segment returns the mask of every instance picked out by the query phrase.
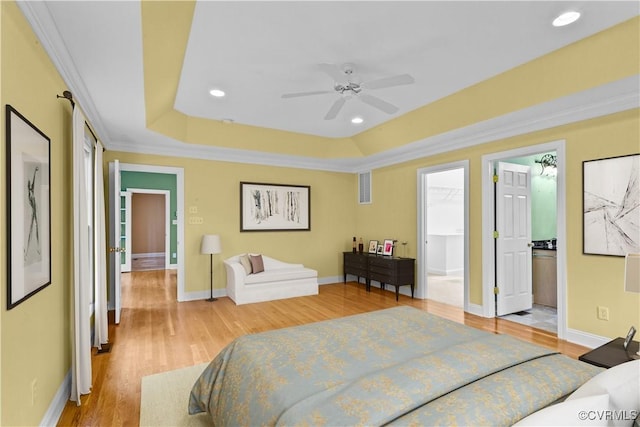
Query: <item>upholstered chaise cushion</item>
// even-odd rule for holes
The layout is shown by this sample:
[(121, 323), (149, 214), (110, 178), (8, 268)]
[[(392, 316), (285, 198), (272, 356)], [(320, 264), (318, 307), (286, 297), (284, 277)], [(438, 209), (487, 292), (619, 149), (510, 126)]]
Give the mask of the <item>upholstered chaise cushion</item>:
[(317, 276), (317, 272), (314, 270), (306, 268), (294, 268), (290, 269), (284, 268), (280, 268), (282, 269), (267, 270), (247, 276), (245, 280), (245, 284), (248, 285), (262, 283), (278, 282), (282, 281), (293, 280), (308, 278), (313, 278)]
[[(262, 255), (249, 253), (228, 258), (224, 262), (227, 275), (227, 295), (237, 304), (243, 304), (318, 294), (318, 286), (317, 271), (306, 267), (302, 264), (284, 262)], [(242, 257), (247, 257), (252, 265), (251, 273), (248, 273), (242, 262)], [(255, 270), (265, 270), (259, 272)]]

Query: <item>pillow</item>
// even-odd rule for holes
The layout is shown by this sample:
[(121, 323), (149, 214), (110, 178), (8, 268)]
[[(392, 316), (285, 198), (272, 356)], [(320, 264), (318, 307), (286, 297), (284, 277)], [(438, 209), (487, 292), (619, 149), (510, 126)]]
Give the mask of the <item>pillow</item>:
[(572, 400), (567, 400), (558, 404), (546, 407), (529, 415), (515, 424), (514, 427), (519, 426), (608, 426), (608, 420), (602, 414), (609, 410), (609, 397), (606, 393)]
[(249, 255), (250, 261), (251, 261), (252, 271), (254, 273), (264, 272), (264, 267), (262, 255)]
[(239, 256), (239, 261), (244, 268), (246, 272), (247, 276), (248, 275), (252, 273), (252, 268), (251, 263), (247, 254), (245, 254)]
[[(579, 399), (584, 397), (607, 393), (609, 396), (611, 410), (623, 412), (640, 411), (640, 360), (633, 360), (613, 367), (596, 375), (585, 383), (567, 398), (567, 400)], [(626, 426), (630, 425), (629, 420), (620, 420), (612, 419), (612, 425), (617, 426), (625, 425)]]

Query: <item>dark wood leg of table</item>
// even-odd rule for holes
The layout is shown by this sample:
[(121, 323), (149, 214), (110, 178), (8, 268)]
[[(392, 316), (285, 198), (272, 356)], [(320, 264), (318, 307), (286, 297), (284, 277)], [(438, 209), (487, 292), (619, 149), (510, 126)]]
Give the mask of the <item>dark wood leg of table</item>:
[(396, 297), (396, 301), (400, 300), (399, 299), (399, 286), (397, 285), (395, 285)]
[(411, 283), (411, 297), (413, 300), (414, 296), (414, 285), (415, 284)]

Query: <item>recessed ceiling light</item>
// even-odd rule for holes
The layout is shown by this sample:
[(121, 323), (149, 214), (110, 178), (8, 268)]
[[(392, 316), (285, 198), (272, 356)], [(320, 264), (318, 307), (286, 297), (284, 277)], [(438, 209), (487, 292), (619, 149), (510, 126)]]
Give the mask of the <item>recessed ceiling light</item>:
[(209, 91), (210, 94), (215, 97), (223, 97), (225, 96), (225, 92), (223, 90), (219, 89), (213, 89)]
[(353, 118), (352, 117), (351, 122), (354, 124), (360, 124), (364, 121), (362, 117), (357, 116)]
[(556, 27), (560, 27), (568, 25), (576, 21), (580, 18), (581, 14), (576, 11), (568, 11), (563, 13), (553, 20), (552, 25)]

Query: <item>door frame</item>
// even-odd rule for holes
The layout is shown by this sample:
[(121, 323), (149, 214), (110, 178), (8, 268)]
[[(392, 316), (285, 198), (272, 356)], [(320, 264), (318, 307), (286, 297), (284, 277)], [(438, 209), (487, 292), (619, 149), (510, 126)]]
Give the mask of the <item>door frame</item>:
[(567, 331), (566, 310), (566, 263), (567, 259), (566, 214), (566, 188), (565, 167), (566, 161), (565, 140), (556, 140), (551, 142), (528, 146), (510, 150), (483, 155), (481, 160), (482, 172), (482, 267), (483, 271), (482, 284), (482, 316), (489, 318), (495, 317), (496, 308), (494, 291), (495, 281), (495, 250), (493, 233), (494, 229), (495, 209), (495, 191), (493, 179), (495, 162), (507, 160), (511, 158), (531, 155), (555, 150), (557, 158), (557, 174), (556, 178), (557, 192), (557, 211), (556, 220), (557, 238), (560, 243), (557, 248), (557, 318), (558, 324), (557, 335), (558, 339), (564, 339)]
[(176, 176), (177, 216), (177, 276), (176, 280), (177, 296), (177, 301), (186, 301), (185, 284), (185, 260), (184, 237), (185, 233), (184, 226), (184, 168), (140, 164), (120, 163), (120, 171), (142, 172), (151, 173), (171, 174)]
[(440, 172), (457, 169), (463, 169), (464, 191), (463, 197), (464, 203), (464, 234), (463, 238), (464, 244), (464, 272), (463, 276), (464, 284), (464, 312), (469, 311), (469, 195), (469, 160), (462, 160), (454, 162), (422, 168), (417, 170), (417, 260), (417, 273), (416, 298), (422, 299), (426, 299), (427, 275), (427, 256), (426, 243), (428, 231), (426, 221), (426, 211), (425, 207), (427, 186), (426, 187), (427, 176), (432, 173)]
[[(170, 228), (171, 223), (170, 210), (170, 191), (166, 190), (161, 190), (137, 188), (128, 188), (124, 191), (131, 195), (132, 199), (134, 194), (149, 194), (164, 195), (165, 201), (165, 224), (164, 228), (165, 234), (165, 249), (164, 253), (165, 257), (165, 269), (171, 269), (171, 265)], [(133, 213), (132, 204), (125, 207), (125, 215), (127, 215), (127, 221), (131, 224), (132, 217)], [(132, 233), (133, 235), (132, 226), (126, 228), (126, 238), (128, 249), (130, 249)], [(129, 253), (130, 258), (133, 254)]]

